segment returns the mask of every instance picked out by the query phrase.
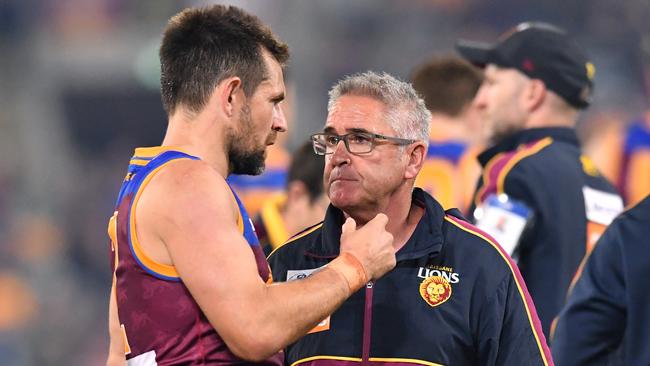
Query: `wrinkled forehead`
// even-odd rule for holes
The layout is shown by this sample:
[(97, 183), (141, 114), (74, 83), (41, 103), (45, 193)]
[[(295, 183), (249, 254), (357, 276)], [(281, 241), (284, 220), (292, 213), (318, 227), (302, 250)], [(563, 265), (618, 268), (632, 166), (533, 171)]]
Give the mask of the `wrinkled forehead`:
[(386, 121), (385, 116), (386, 107), (382, 102), (371, 97), (354, 95), (343, 95), (330, 107), (324, 129), (333, 132), (341, 133), (359, 130), (364, 130), (374, 132), (388, 132), (392, 130)]

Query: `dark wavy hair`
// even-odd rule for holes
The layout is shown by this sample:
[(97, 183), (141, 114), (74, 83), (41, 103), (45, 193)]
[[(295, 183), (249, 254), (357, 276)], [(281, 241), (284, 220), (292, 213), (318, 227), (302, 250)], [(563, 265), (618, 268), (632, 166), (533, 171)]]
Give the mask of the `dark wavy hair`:
[(210, 7), (185, 9), (171, 18), (165, 29), (159, 53), (161, 66), (161, 92), (164, 109), (170, 116), (174, 112), (177, 106), (181, 104), (193, 112), (198, 112), (204, 107), (215, 86), (226, 78), (237, 76), (241, 78), (245, 96), (251, 96), (261, 81), (268, 77), (262, 54), (264, 48), (283, 66), (289, 58), (288, 46), (277, 38), (258, 18), (234, 6), (215, 5)]

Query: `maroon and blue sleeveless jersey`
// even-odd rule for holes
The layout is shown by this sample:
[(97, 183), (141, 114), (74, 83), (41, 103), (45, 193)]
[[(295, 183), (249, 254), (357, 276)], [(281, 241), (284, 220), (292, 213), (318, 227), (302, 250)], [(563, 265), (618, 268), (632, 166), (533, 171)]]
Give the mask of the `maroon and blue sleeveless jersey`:
[[(109, 222), (109, 233), (113, 257), (118, 315), (124, 340), (127, 365), (231, 365), (252, 364), (235, 357), (193, 298), (174, 267), (155, 261), (144, 252), (139, 242), (136, 232), (135, 210), (140, 196), (153, 176), (172, 161), (180, 159), (199, 159), (183, 152), (164, 147), (136, 148), (117, 200), (115, 212)], [(235, 193), (232, 192), (239, 206), (238, 226), (255, 254), (259, 274), (264, 281), (271, 281), (270, 270), (256, 236), (249, 217)], [(260, 365), (282, 365), (282, 354), (277, 354)]]

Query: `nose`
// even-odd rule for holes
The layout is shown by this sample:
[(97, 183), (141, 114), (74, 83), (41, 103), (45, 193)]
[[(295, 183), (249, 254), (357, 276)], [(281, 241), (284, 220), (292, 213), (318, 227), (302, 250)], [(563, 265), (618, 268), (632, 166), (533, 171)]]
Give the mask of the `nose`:
[(277, 132), (285, 132), (287, 129), (287, 123), (286, 118), (282, 109), (277, 103), (273, 108), (272, 120), (272, 124), (271, 129)]
[(345, 142), (341, 139), (334, 148), (333, 152), (329, 155), (330, 157), (330, 163), (336, 166), (346, 163), (350, 163), (350, 154), (345, 145)]

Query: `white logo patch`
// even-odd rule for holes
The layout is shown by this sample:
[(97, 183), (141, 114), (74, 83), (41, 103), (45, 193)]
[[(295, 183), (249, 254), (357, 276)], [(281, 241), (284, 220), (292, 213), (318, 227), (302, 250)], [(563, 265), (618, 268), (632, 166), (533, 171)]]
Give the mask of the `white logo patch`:
[(324, 267), (321, 267), (312, 269), (294, 270), (287, 270), (287, 273), (286, 282), (303, 279), (308, 277), (319, 270)]
[(474, 215), (476, 219), (476, 226), (492, 236), (510, 256), (514, 255), (527, 223), (531, 219), (532, 211), (525, 204), (511, 199), (505, 194), (501, 194), (497, 196), (494, 195), (488, 196), (484, 203), (475, 210)]
[(584, 185), (583, 190), (587, 220), (604, 225), (609, 225), (614, 218), (623, 211), (624, 206), (621, 198), (615, 194), (597, 190)]

